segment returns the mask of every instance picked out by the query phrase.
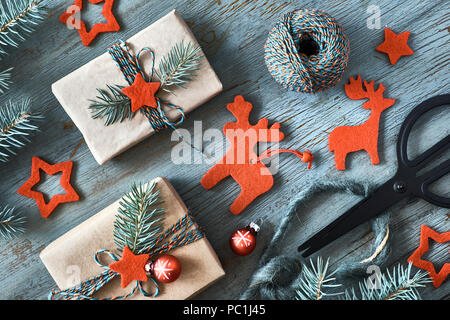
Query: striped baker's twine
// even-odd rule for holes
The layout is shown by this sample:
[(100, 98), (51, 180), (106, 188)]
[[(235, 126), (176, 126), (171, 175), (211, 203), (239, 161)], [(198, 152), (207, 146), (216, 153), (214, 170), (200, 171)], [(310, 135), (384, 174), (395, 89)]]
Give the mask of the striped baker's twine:
[(285, 88), (294, 91), (306, 93), (315, 93), (334, 86), (340, 79), (347, 65), (350, 48), (348, 40), (341, 25), (331, 16), (321, 10), (304, 10), (300, 9), (286, 13), (270, 32), (265, 45), (265, 60), (268, 70), (276, 81)]
[[(56, 298), (75, 300), (118, 300), (125, 299), (131, 296), (138, 290), (146, 297), (156, 297), (159, 293), (159, 284), (152, 278), (149, 279), (155, 284), (155, 291), (152, 295), (144, 289), (142, 281), (137, 281), (135, 286), (129, 293), (122, 295), (100, 299), (92, 296), (118, 275), (118, 273), (110, 269), (109, 266), (100, 262), (99, 255), (106, 254), (114, 261), (120, 260), (114, 253), (106, 249), (97, 251), (94, 257), (95, 262), (105, 270), (100, 274), (83, 281), (79, 284), (68, 289), (62, 290), (52, 290), (48, 298), (52, 300)], [(203, 238), (204, 234), (195, 223), (194, 218), (189, 214), (186, 215), (153, 240), (152, 244), (145, 253), (152, 257), (165, 253), (178, 247), (185, 246)], [(191, 229), (194, 225), (196, 227)]]
[[(130, 49), (126, 42), (121, 40), (108, 48), (108, 52), (122, 73), (129, 85), (133, 84), (137, 74), (141, 74), (145, 81), (151, 82), (154, 74), (155, 56), (154, 52), (149, 47), (145, 47), (140, 50), (135, 57), (130, 53)], [(147, 118), (154, 131), (157, 132), (165, 128), (169, 127), (175, 130), (177, 126), (183, 122), (185, 118), (185, 114), (181, 107), (179, 107), (162, 100), (156, 96), (157, 108), (146, 106), (140, 109)], [(139, 62), (140, 55), (146, 51), (151, 54), (152, 62), (151, 72), (148, 78)], [(175, 123), (169, 120), (162, 108), (162, 104), (164, 104), (171, 108), (178, 110), (182, 117)]]

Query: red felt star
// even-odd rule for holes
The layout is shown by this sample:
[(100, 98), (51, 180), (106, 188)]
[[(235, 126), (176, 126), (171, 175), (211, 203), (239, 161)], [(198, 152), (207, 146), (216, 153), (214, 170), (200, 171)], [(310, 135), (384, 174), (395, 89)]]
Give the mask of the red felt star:
[(450, 263), (445, 263), (441, 269), (439, 273), (437, 273), (431, 261), (422, 260), (422, 256), (429, 250), (429, 238), (430, 238), (439, 243), (444, 243), (450, 241), (450, 231), (441, 234), (422, 224), (421, 228), (421, 232), (420, 245), (408, 259), (408, 262), (412, 262), (412, 264), (424, 270), (428, 271), (431, 278), (435, 287), (438, 288), (443, 282), (450, 273)]
[(89, 32), (88, 32), (84, 21), (71, 17), (82, 10), (83, 0), (74, 0), (74, 5), (68, 8), (68, 10), (60, 16), (60, 21), (73, 27), (77, 29), (82, 41), (85, 46), (89, 46), (99, 33), (106, 32), (119, 31), (120, 27), (117, 21), (112, 12), (114, 0), (88, 0), (93, 4), (97, 4), (101, 2), (105, 1), (105, 3), (102, 10), (102, 14), (108, 22), (95, 24)]
[[(16, 191), (21, 195), (35, 199), (41, 214), (43, 218), (47, 218), (59, 204), (64, 203), (77, 201), (79, 200), (79, 196), (70, 184), (70, 178), (73, 166), (73, 162), (69, 161), (52, 165), (35, 156), (32, 159), (31, 177)], [(49, 175), (53, 175), (58, 172), (62, 172), (60, 183), (66, 192), (66, 194), (62, 194), (54, 195), (46, 205), (43, 193), (31, 190), (40, 180), (40, 173), (39, 168)]]
[(131, 282), (135, 280), (138, 281), (147, 281), (148, 279), (145, 270), (145, 265), (149, 258), (149, 254), (134, 255), (132, 251), (128, 247), (124, 247), (122, 257), (119, 261), (115, 262), (109, 266), (110, 269), (120, 274), (121, 276), (121, 287), (124, 288)]
[(385, 41), (376, 48), (377, 51), (388, 54), (391, 65), (395, 65), (401, 56), (406, 56), (411, 55), (414, 53), (411, 48), (407, 44), (410, 33), (408, 30), (398, 35), (388, 28), (385, 28)]
[(137, 74), (134, 81), (132, 85), (121, 90), (126, 95), (131, 99), (131, 106), (132, 112), (135, 112), (144, 106), (148, 106), (154, 108), (158, 108), (155, 96), (156, 92), (160, 89), (160, 82), (146, 82), (141, 74)]

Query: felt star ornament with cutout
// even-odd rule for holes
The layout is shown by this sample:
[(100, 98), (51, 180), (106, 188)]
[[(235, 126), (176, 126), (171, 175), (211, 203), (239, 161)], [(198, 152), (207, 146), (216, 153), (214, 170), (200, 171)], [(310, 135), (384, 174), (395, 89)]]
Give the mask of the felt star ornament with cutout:
[(401, 56), (406, 56), (411, 55), (415, 52), (407, 45), (407, 43), (410, 33), (408, 30), (398, 35), (388, 28), (385, 28), (385, 38), (384, 42), (377, 47), (376, 48), (377, 51), (387, 54), (389, 58), (391, 65), (395, 65)]
[[(55, 209), (59, 204), (64, 203), (77, 201), (79, 200), (79, 196), (71, 185), (70, 183), (70, 179), (73, 166), (73, 161), (68, 161), (52, 165), (35, 156), (32, 159), (31, 177), (16, 191), (21, 195), (34, 199), (36, 202), (43, 218), (47, 218)], [(62, 172), (60, 183), (66, 192), (66, 194), (59, 194), (52, 197), (48, 203), (45, 203), (44, 195), (40, 192), (31, 189), (40, 181), (40, 173), (39, 169), (50, 175), (53, 175), (59, 172)]]
[[(439, 233), (430, 228), (425, 225), (421, 225), (421, 232), (420, 245), (408, 259), (408, 262), (410, 262), (415, 266), (424, 270), (428, 272), (433, 282), (433, 285), (437, 288), (441, 285), (450, 273), (450, 263), (445, 263), (439, 272), (436, 271), (432, 262), (428, 261), (422, 259), (422, 257), (429, 249), (429, 240), (430, 238), (439, 243), (444, 243), (450, 241), (450, 231), (443, 233)], [(448, 251), (447, 254), (450, 254)]]
[(127, 287), (130, 282), (135, 281), (147, 281), (148, 279), (145, 270), (145, 266), (149, 258), (148, 254), (135, 255), (128, 247), (124, 247), (122, 257), (119, 261), (115, 262), (109, 266), (110, 269), (120, 274), (121, 278), (121, 287), (123, 288)]
[(132, 112), (137, 112), (141, 107), (148, 106), (154, 108), (158, 107), (155, 95), (160, 87), (160, 82), (146, 82), (141, 74), (137, 74), (134, 81), (132, 85), (128, 87), (122, 89), (122, 92), (131, 99), (131, 106)]
[(74, 4), (68, 8), (66, 12), (61, 15), (59, 19), (62, 23), (66, 24), (70, 27), (78, 30), (78, 32), (82, 41), (85, 46), (89, 46), (98, 34), (105, 32), (112, 32), (120, 30), (120, 26), (117, 21), (112, 11), (114, 0), (88, 0), (93, 4), (98, 4), (104, 1), (105, 2), (102, 10), (102, 14), (105, 18), (107, 22), (105, 23), (98, 23), (94, 25), (90, 31), (87, 31), (87, 26), (86, 28), (85, 22), (73, 16), (80, 14), (83, 7), (83, 0), (74, 0)]

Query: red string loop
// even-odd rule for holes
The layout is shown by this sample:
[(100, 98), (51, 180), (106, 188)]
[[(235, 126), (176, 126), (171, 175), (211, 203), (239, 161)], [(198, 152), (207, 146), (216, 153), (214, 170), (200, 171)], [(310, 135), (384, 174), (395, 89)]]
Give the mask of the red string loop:
[(303, 152), (291, 149), (269, 149), (265, 151), (258, 157), (258, 161), (260, 161), (269, 158), (274, 155), (276, 154), (283, 153), (289, 153), (293, 154), (299, 158), (300, 158), (302, 162), (308, 163), (308, 165), (307, 169), (311, 169), (312, 163), (314, 157), (311, 151), (307, 149)]

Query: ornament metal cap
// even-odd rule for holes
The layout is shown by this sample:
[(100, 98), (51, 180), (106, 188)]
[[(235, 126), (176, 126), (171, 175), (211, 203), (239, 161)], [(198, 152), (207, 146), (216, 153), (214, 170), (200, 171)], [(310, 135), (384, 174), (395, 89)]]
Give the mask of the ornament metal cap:
[(258, 233), (260, 229), (259, 225), (255, 224), (257, 223), (252, 222), (247, 226), (252, 229), (253, 229), (255, 233)]

